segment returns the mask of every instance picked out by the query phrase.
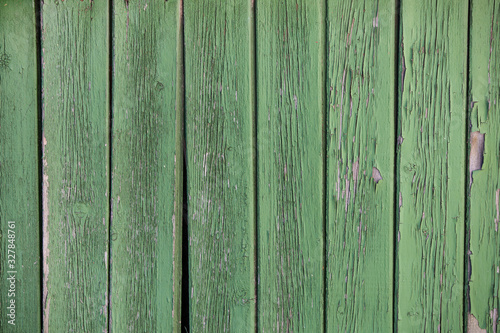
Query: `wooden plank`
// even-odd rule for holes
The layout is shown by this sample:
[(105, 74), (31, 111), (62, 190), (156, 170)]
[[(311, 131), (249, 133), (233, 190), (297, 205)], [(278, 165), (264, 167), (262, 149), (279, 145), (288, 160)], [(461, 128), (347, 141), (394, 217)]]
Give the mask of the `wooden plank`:
[(295, 1), (261, 1), (256, 5), (257, 112), (258, 186), (258, 270), (259, 278), (258, 291), (259, 331), (295, 331), (318, 332), (323, 331), (323, 316), (324, 288), (323, 284), (324, 222), (323, 177), (324, 169), (324, 147), (323, 142), (325, 95), (324, 2), (299, 0)]
[(174, 263), (174, 223), (179, 221), (174, 215), (174, 173), (176, 153), (175, 125), (177, 74), (176, 48), (163, 46), (176, 44), (179, 7), (179, 1), (128, 2), (118, 1), (114, 3), (114, 45), (112, 165), (111, 274), (111, 326), (113, 331), (162, 332), (173, 331), (174, 322), (180, 321), (180, 312), (174, 310)]
[(329, 88), (328, 101), (327, 160), (328, 171), (327, 190), (328, 220), (327, 239), (327, 324), (329, 331), (392, 332), (393, 316), (393, 245), (394, 205), (395, 121), (394, 117), (395, 97), (395, 4), (393, 0), (351, 2), (332, 0), (328, 2), (328, 59), (327, 82)]
[(195, 332), (233, 331), (238, 332), (254, 331), (255, 327), (254, 188), (253, 171), (253, 102), (251, 98), (253, 74), (250, 67), (253, 50), (250, 40), (251, 14), (251, 1), (202, 0), (185, 2), (186, 110), (187, 183), (188, 199), (189, 253), (189, 275), (190, 329)]
[(497, 332), (499, 327), (498, 321), (500, 276), (500, 234), (499, 230), (500, 216), (500, 112), (499, 106), (500, 100), (500, 63), (498, 59), (500, 55), (500, 2), (489, 0), (473, 0), (471, 4), (470, 49), (469, 81), (470, 85), (469, 107), (470, 142), (469, 183), (470, 189), (468, 230), (469, 228), (469, 305), (469, 321), (472, 325), (475, 319), (479, 327), (491, 332)]
[(400, 74), (399, 145), (399, 196), (398, 271), (397, 328), (403, 332), (442, 331), (463, 331), (464, 256), (465, 182), (465, 118), (468, 8), (467, 1), (439, 1), (401, 2)]
[(41, 330), (41, 287), (40, 274), (41, 270), (39, 220), (39, 198), (38, 107), (37, 64), (35, 9), (34, 1), (22, 1), (2, 0), (0, 4), (0, 190), (0, 291), (0, 332), (35, 332)]
[(43, 281), (44, 331), (67, 332), (79, 331), (92, 332), (108, 331), (108, 247), (109, 193), (108, 189), (109, 145), (109, 72), (108, 3), (103, 1), (64, 1), (54, 0), (43, 2), (42, 10), (43, 131), (43, 242), (44, 274)]

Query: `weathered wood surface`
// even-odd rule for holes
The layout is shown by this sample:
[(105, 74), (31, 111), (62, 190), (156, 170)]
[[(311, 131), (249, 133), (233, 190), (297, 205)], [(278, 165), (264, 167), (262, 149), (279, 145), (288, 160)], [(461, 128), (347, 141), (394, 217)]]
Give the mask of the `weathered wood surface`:
[(254, 211), (253, 128), (252, 73), (250, 68), (253, 46), (250, 42), (250, 20), (252, 8), (250, 1), (203, 0), (185, 2), (185, 50), (187, 185), (187, 194), (189, 237), (189, 275), (190, 329), (194, 332), (255, 331), (255, 304)]
[(330, 0), (327, 6), (328, 19), (327, 32), (328, 55), (327, 72), (328, 103), (327, 152), (328, 177), (327, 182), (327, 255), (326, 259), (327, 303), (327, 331), (390, 332), (393, 325), (393, 274), (394, 178), (395, 94), (395, 2), (391, 0), (374, 3), (369, 1), (344, 1)]
[(115, 332), (171, 332), (175, 323), (180, 321), (179, 308), (174, 309), (174, 296), (180, 297), (180, 290), (174, 289), (174, 224), (182, 221), (174, 216), (174, 206), (176, 143), (175, 133), (177, 72), (176, 48), (167, 45), (176, 45), (179, 7), (179, 1), (128, 2), (118, 1), (114, 3), (113, 18), (114, 44), (113, 52), (112, 169), (111, 267), (110, 328)]
[(0, 181), (0, 298), (0, 332), (38, 332), (41, 327), (41, 288), (40, 277), (41, 259), (40, 254), (39, 207), (38, 101), (35, 9), (33, 1), (17, 1), (5, 0), (0, 2)]
[(498, 332), (500, 327), (498, 323), (500, 272), (500, 238), (499, 234), (500, 212), (500, 101), (500, 44), (500, 5), (497, 1), (473, 0), (471, 4), (469, 75), (469, 129), (470, 133), (469, 150), (469, 174), (468, 184), (470, 193), (469, 204), (468, 234), (469, 238), (469, 263), (468, 267), (469, 287), (469, 324), (491, 332)]
[[(48, 0), (41, 3), (0, 1), (0, 221), (1, 331), (162, 331), (343, 331), (498, 331), (500, 184), (500, 118), (497, 111), (500, 79), (497, 62), (500, 6), (495, 0), (355, 1), (324, 0), (268, 1), (88, 1)], [(9, 326), (7, 320), (9, 221), (16, 221), (16, 328)], [(37, 42), (36, 11), (41, 10), (41, 33)]]
[(43, 102), (42, 109), (43, 135), (42, 139), (43, 161), (43, 322), (44, 332), (105, 332), (108, 327), (108, 254), (109, 184), (109, 55), (109, 24), (108, 3), (104, 1), (64, 1), (55, 0), (42, 2), (42, 48)]
[(400, 42), (399, 123), (398, 139), (399, 151), (399, 185), (398, 201), (399, 211), (397, 243), (398, 266), (397, 277), (397, 329), (404, 332), (441, 331), (463, 331), (464, 315), (464, 285), (465, 155), (465, 120), (468, 6), (466, 1), (440, 1), (401, 2)]
[(323, 284), (324, 246), (324, 202), (323, 198), (324, 170), (324, 146), (323, 141), (325, 97), (324, 3), (320, 1), (261, 1), (256, 4), (257, 117), (258, 203), (258, 331), (295, 331), (318, 332), (323, 331), (324, 288)]

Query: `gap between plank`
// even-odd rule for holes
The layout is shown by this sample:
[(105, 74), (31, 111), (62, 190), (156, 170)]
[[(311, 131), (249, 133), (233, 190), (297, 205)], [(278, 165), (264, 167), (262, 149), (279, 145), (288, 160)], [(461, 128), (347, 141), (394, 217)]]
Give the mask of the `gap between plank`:
[(393, 112), (394, 122), (394, 152), (395, 156), (393, 174), (394, 172), (393, 189), (394, 187), (393, 204), (393, 240), (393, 331), (394, 333), (398, 332), (398, 281), (399, 274), (398, 265), (398, 256), (399, 214), (399, 173), (400, 171), (399, 134), (401, 130), (401, 126), (399, 116), (400, 94), (404, 87), (399, 85), (403, 83), (399, 76), (401, 67), (403, 65), (400, 61), (403, 50), (401, 50), (402, 43), (400, 31), (400, 6), (400, 0), (394, 0), (395, 18), (394, 22), (395, 28), (395, 48), (394, 52), (395, 69), (394, 78), (395, 82), (394, 87), (394, 108)]
[(464, 226), (465, 230), (464, 235), (464, 273), (463, 271), (464, 281), (463, 304), (462, 309), (464, 309), (463, 316), (463, 327), (464, 333), (467, 332), (468, 322), (468, 314), (470, 311), (470, 291), (469, 282), (471, 271), (469, 250), (470, 246), (470, 189), (468, 177), (473, 177), (469, 173), (469, 160), (470, 148), (468, 140), (469, 140), (471, 127), (469, 115), (468, 111), (470, 106), (469, 102), (470, 98), (471, 85), (469, 80), (470, 62), (470, 52), (472, 7), (472, 2), (469, 0), (468, 3), (467, 28), (466, 70), (465, 77), (466, 86), (465, 103), (465, 140), (466, 140), (464, 156), (465, 173), (464, 178), (464, 191), (465, 195), (463, 204), (465, 208), (464, 215)]
[(112, 176), (113, 168), (112, 170), (113, 124), (113, 109), (114, 83), (113, 79), (114, 49), (113, 41), (114, 31), (114, 21), (113, 17), (114, 9), (114, 1), (110, 0), (108, 4), (109, 23), (108, 30), (108, 47), (109, 51), (108, 66), (109, 69), (108, 78), (109, 103), (108, 126), (109, 131), (108, 136), (108, 197), (108, 254), (107, 258), (108, 276), (107, 301), (107, 332), (111, 332), (112, 319), (111, 318), (112, 313), (111, 309), (112, 275), (112, 263), (111, 259), (112, 253), (112, 187)]
[[(185, 62), (184, 53), (184, 29), (183, 0), (179, 0), (177, 40), (177, 66), (176, 99), (176, 124), (175, 131), (176, 141), (175, 164), (175, 177), (174, 230), (173, 238), (174, 240), (174, 269), (173, 280), (174, 288), (173, 327), (175, 332), (180, 332), (183, 328), (189, 333), (189, 275), (183, 277), (183, 273), (189, 274), (188, 260), (187, 253), (183, 253), (187, 248), (187, 231), (183, 231), (183, 223), (186, 222), (186, 230), (188, 226), (183, 213), (184, 207), (187, 203), (185, 193), (185, 173), (186, 169), (185, 158), (185, 72), (184, 64)], [(186, 249), (184, 249), (183, 243), (186, 243)]]
[(259, 322), (259, 308), (258, 303), (259, 281), (259, 253), (258, 248), (259, 244), (258, 235), (258, 191), (257, 170), (258, 166), (257, 135), (257, 84), (256, 78), (257, 74), (256, 51), (256, 0), (251, 0), (249, 31), (250, 53), (250, 85), (250, 105), (252, 133), (252, 165), (253, 173), (252, 177), (253, 185), (253, 216), (254, 232), (253, 236), (254, 242), (254, 295), (255, 304), (254, 309), (255, 313), (254, 324), (254, 329), (256, 333), (258, 332)]
[(327, 136), (326, 132), (328, 128), (328, 108), (326, 100), (327, 89), (328, 85), (327, 80), (327, 62), (328, 60), (327, 33), (328, 0), (324, 0), (321, 2), (320, 13), (321, 17), (320, 18), (320, 49), (323, 53), (319, 52), (321, 65), (321, 56), (323, 59), (320, 75), (320, 81), (323, 87), (320, 90), (320, 105), (322, 109), (322, 133), (323, 173), (322, 203), (323, 217), (323, 290), (323, 332), (327, 332), (328, 318), (327, 319), (328, 301), (327, 269), (328, 257), (328, 222), (327, 189), (328, 170), (327, 169)]
[[(38, 160), (38, 198), (39, 222), (39, 262), (42, 263), (43, 257), (43, 204), (42, 206), (43, 198), (43, 162), (42, 138), (43, 134), (42, 87), (42, 64), (41, 29), (41, 3), (38, 1), (34, 1), (35, 18), (36, 28), (35, 26), (36, 44), (36, 52), (37, 90), (36, 94), (37, 104), (36, 106), (38, 119), (37, 124), (37, 138)], [(43, 290), (43, 264), (40, 264), (39, 276), (40, 280), (40, 324), (43, 331), (43, 311), (44, 307)]]

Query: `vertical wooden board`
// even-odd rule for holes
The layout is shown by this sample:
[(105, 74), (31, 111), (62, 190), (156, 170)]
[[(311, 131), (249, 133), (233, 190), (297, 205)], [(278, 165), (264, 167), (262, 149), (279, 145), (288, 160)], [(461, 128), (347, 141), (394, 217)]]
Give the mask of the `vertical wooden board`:
[(112, 154), (111, 285), (111, 330), (115, 332), (169, 332), (173, 331), (174, 313), (173, 263), (174, 201), (176, 68), (176, 43), (179, 2), (175, 1), (118, 1), (114, 3), (114, 34)]
[(432, 0), (419, 2), (401, 2), (400, 74), (399, 145), (399, 175), (398, 292), (398, 329), (405, 332), (440, 331), (461, 331), (463, 327), (464, 238), (465, 158), (465, 118), (468, 8), (467, 1)]
[(108, 331), (108, 221), (109, 209), (108, 176), (109, 154), (109, 108), (108, 3), (103, 1), (66, 1), (52, 0), (43, 2), (42, 11), (43, 139), (43, 273), (43, 321), (44, 331), (67, 332), (77, 331), (94, 332)]
[(470, 53), (470, 65), (469, 69), (470, 95), (470, 139), (469, 172), (471, 172), (469, 183), (470, 188), (469, 209), (469, 293), (470, 315), (476, 320), (479, 327), (491, 332), (497, 332), (499, 327), (498, 321), (500, 274), (500, 238), (499, 234), (500, 212), (500, 107), (500, 63), (498, 59), (500, 55), (500, 2), (489, 0), (475, 0), (471, 2)]
[(258, 317), (260, 331), (292, 331), (323, 332), (323, 306), (324, 298), (323, 273), (324, 233), (323, 153), (324, 82), (325, 51), (324, 46), (324, 3), (320, 1), (260, 1), (256, 5), (257, 116), (258, 182), (258, 264)]
[(395, 4), (393, 0), (371, 1), (344, 1), (330, 0), (328, 4), (328, 67), (327, 71), (328, 103), (327, 156), (328, 175), (327, 186), (328, 222), (327, 233), (327, 322), (329, 331), (392, 332), (393, 316), (393, 221), (395, 134), (394, 110), (395, 102)]
[(41, 330), (41, 316), (40, 301), (41, 289), (40, 272), (41, 266), (39, 224), (39, 206), (38, 135), (37, 64), (35, 9), (33, 1), (18, 1), (2, 0), (0, 4), (0, 188), (0, 274), (1, 278), (0, 332), (35, 332)]
[(251, 83), (250, 60), (253, 50), (250, 43), (251, 11), (251, 1), (204, 0), (185, 2), (186, 119), (188, 223), (189, 228), (190, 328), (196, 332), (232, 331), (241, 332), (254, 330), (255, 308), (254, 228), (253, 133), (253, 102), (251, 98)]

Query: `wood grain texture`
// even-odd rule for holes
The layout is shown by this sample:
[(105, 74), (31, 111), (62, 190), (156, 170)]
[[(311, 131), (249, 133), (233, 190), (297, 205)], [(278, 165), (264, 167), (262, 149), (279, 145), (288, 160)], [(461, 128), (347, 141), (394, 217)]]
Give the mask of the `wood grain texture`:
[[(474, 0), (471, 2), (470, 53), (469, 82), (470, 86), (469, 107), (469, 122), (471, 135), (469, 160), (477, 159), (477, 168), (470, 168), (471, 173), (469, 183), (470, 187), (469, 212), (469, 292), (470, 313), (477, 321), (479, 327), (490, 332), (498, 332), (500, 327), (498, 322), (500, 275), (500, 233), (499, 229), (500, 217), (500, 105), (500, 44), (500, 2), (492, 0)], [(483, 150), (478, 139), (484, 137)]]
[(115, 332), (172, 332), (174, 322), (180, 318), (174, 311), (173, 258), (174, 252), (174, 189), (176, 105), (176, 48), (167, 46), (176, 45), (179, 2), (175, 1), (137, 1), (131, 2), (116, 1), (114, 5), (114, 47), (112, 160), (111, 281), (111, 329)]
[(328, 226), (327, 231), (327, 322), (329, 331), (392, 332), (393, 316), (393, 222), (395, 120), (394, 116), (395, 96), (395, 4), (393, 0), (348, 2), (332, 0), (328, 2), (328, 55), (327, 84), (329, 89), (328, 100), (327, 159), (328, 172), (327, 185)]
[[(36, 28), (34, 2), (2, 0), (0, 4), (0, 190), (0, 302), (0, 332), (35, 332), (41, 330), (41, 290), (40, 275), (41, 269), (39, 221), (38, 106)], [(15, 228), (9, 228), (9, 221), (15, 222)], [(13, 299), (15, 308), (10, 307)], [(16, 281), (12, 289), (11, 282)]]
[(288, 331), (321, 332), (323, 328), (323, 312), (324, 290), (323, 282), (324, 222), (323, 177), (324, 88), (324, 3), (320, 1), (302, 1), (259, 1), (256, 6), (257, 117), (258, 181), (258, 225), (259, 249), (258, 286), (259, 332)]
[(403, 332), (442, 331), (463, 331), (464, 315), (464, 250), (465, 146), (465, 118), (468, 8), (467, 1), (432, 0), (419, 2), (401, 2), (400, 64), (399, 155), (399, 187), (398, 282), (397, 329)]
[(103, 1), (64, 1), (52, 0), (43, 2), (42, 8), (43, 138), (43, 263), (44, 267), (43, 286), (44, 332), (106, 332), (108, 325), (108, 266), (109, 172), (109, 91), (108, 86), (109, 72), (108, 3)]
[(188, 201), (189, 251), (190, 285), (189, 289), (190, 315), (190, 329), (194, 332), (254, 331), (255, 323), (254, 203), (252, 118), (251, 83), (250, 58), (253, 51), (250, 42), (250, 17), (252, 8), (250, 1), (203, 0), (185, 3), (186, 114), (187, 181)]

